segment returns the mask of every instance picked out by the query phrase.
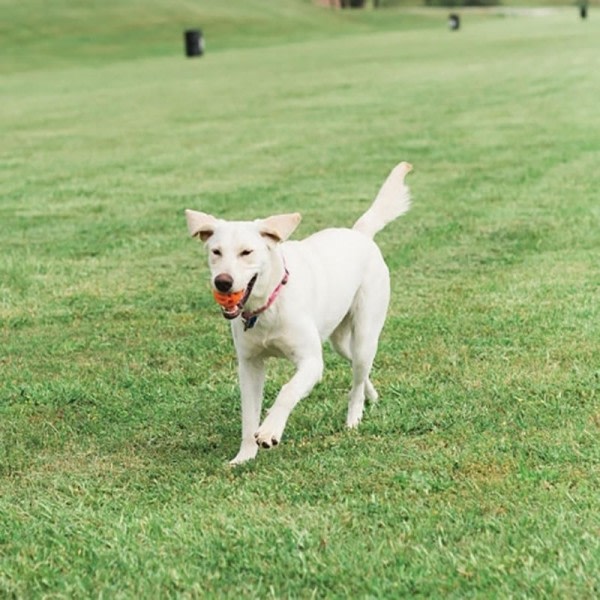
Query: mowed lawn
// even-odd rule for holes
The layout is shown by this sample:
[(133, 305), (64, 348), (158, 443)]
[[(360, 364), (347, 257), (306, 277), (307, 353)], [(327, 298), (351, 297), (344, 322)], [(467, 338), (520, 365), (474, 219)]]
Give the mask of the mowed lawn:
[[(345, 598), (450, 597), (591, 598), (600, 596), (600, 21), (580, 22), (574, 8), (536, 16), (507, 17), (465, 12), (460, 32), (448, 32), (445, 12), (391, 10), (347, 16), (288, 0), (258, 24), (247, 14), (265, 15), (272, 2), (238, 2), (220, 13), (213, 5), (205, 57), (187, 61), (182, 53), (182, 17), (165, 30), (170, 14), (187, 14), (189, 3), (162, 3), (157, 36), (107, 33), (127, 22), (127, 10), (99, 12), (80, 38), (68, 3), (59, 3), (49, 36), (15, 38), (3, 56), (0, 165), (0, 598), (320, 597)], [(382, 399), (367, 410), (359, 431), (344, 430), (349, 368), (327, 347), (324, 381), (292, 413), (282, 444), (239, 469), (226, 466), (239, 444), (239, 406), (235, 358), (227, 327), (211, 297), (202, 247), (188, 238), (182, 210), (189, 207), (237, 220), (299, 210), (304, 216), (296, 238), (330, 225), (347, 227), (365, 210), (392, 166), (401, 159), (412, 162), (413, 209), (377, 237), (392, 274), (393, 298), (372, 377)], [(291, 372), (289, 365), (273, 362), (268, 373), (267, 407)], [(202, 25), (202, 1), (191, 25)], [(25, 25), (15, 11), (15, 32)]]

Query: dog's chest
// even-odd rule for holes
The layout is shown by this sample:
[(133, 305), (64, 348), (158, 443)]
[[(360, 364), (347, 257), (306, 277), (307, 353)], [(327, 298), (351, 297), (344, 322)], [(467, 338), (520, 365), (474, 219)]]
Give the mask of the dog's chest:
[(261, 315), (255, 327), (251, 329), (245, 330), (241, 327), (234, 327), (232, 332), (235, 345), (237, 349), (242, 351), (245, 356), (262, 357), (283, 357), (292, 358), (296, 354), (293, 339), (285, 329), (280, 327), (275, 328)]

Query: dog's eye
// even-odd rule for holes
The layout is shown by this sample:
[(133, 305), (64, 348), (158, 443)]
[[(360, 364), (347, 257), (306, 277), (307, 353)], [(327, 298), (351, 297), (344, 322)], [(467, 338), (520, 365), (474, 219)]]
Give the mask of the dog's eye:
[(240, 254), (241, 257), (250, 256), (248, 255), (252, 254), (253, 250), (247, 249), (245, 250), (243, 250)]
[(216, 256), (221, 256), (221, 251), (218, 249), (213, 249), (212, 252), (213, 255)]

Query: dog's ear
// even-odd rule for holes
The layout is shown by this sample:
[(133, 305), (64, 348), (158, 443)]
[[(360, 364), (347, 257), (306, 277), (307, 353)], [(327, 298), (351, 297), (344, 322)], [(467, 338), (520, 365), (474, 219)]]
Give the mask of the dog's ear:
[(185, 214), (189, 233), (193, 237), (198, 237), (204, 242), (210, 238), (213, 234), (216, 226), (218, 222), (216, 218), (210, 215), (197, 211), (186, 209)]
[(292, 214), (277, 215), (258, 221), (261, 235), (265, 236), (272, 239), (277, 242), (285, 241), (293, 232), (299, 224), (301, 220), (301, 215), (298, 213), (290, 213)]

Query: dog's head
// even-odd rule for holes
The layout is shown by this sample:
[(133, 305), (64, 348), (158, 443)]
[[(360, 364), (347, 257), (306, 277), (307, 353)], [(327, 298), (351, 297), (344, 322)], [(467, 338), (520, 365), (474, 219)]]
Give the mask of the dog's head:
[(281, 242), (286, 240), (299, 224), (301, 217), (298, 213), (279, 215), (248, 222), (221, 220), (205, 213), (192, 210), (185, 211), (190, 236), (199, 238), (204, 243), (208, 253), (211, 283), (215, 297), (221, 306), (225, 317), (231, 319), (236, 318), (254, 290), (258, 290), (268, 283), (274, 248)]

